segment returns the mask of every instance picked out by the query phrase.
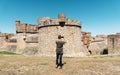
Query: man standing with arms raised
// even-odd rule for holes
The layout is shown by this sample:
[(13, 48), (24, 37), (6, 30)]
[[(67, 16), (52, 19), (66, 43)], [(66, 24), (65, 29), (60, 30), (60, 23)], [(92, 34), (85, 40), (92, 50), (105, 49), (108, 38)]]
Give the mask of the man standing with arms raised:
[(63, 50), (63, 45), (65, 44), (64, 37), (60, 35), (58, 35), (58, 40), (56, 42), (56, 66), (57, 64), (56, 69), (57, 67), (58, 69), (59, 65), (61, 70), (63, 65), (62, 62)]

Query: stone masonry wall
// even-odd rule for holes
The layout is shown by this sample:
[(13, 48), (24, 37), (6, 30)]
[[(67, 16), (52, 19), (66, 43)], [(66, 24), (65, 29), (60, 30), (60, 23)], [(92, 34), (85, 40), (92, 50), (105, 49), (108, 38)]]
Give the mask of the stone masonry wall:
[(91, 40), (91, 33), (89, 32), (82, 32), (82, 40), (84, 45), (88, 48), (89, 45)]
[(107, 42), (106, 44), (107, 40), (107, 36), (105, 35), (98, 35), (94, 37), (91, 37), (91, 41), (88, 48), (92, 56), (93, 55), (99, 55), (103, 54), (103, 51), (106, 47), (107, 49)]
[(38, 36), (37, 35), (39, 34), (35, 34), (27, 33), (25, 37), (24, 33), (17, 33), (17, 48), (16, 52), (20, 54), (30, 54), (28, 55), (32, 54), (31, 55), (36, 54), (32, 52), (35, 50), (38, 50)]
[(26, 43), (25, 47), (22, 52), (22, 54), (29, 55), (38, 55), (38, 43)]
[(119, 34), (115, 34), (113, 35), (108, 35), (108, 48), (109, 54), (120, 54), (120, 35)]
[[(39, 29), (39, 54), (45, 56), (55, 56), (56, 52), (55, 53), (56, 49), (56, 43), (55, 43), (58, 38), (58, 35), (62, 34), (63, 35), (66, 42), (66, 44), (64, 46), (64, 56), (77, 56), (75, 57), (80, 56), (85, 56), (87, 53), (87, 47), (86, 49), (81, 41), (82, 40), (81, 37), (82, 37), (81, 32), (79, 27), (69, 26), (63, 26), (65, 27), (57, 26), (52, 26), (50, 27), (46, 27)], [(63, 30), (63, 34), (62, 32), (60, 33), (61, 30)]]
[(18, 35), (17, 33), (17, 48), (16, 52), (18, 53), (22, 53), (25, 47), (25, 38), (24, 40), (25, 37), (23, 33), (19, 33)]
[[(22, 24), (21, 25), (20, 20), (17, 19), (16, 22), (16, 29), (17, 43), (17, 47), (16, 52), (20, 54), (26, 54), (30, 55), (31, 53), (31, 55), (36, 53), (32, 52), (37, 49), (38, 50), (37, 48), (38, 44), (38, 32), (37, 25), (31, 24)], [(37, 47), (36, 45), (37, 43)]]
[(8, 50), (8, 46), (11, 38), (16, 35), (13, 34), (1, 33), (0, 34), (0, 50)]
[(20, 20), (16, 20), (16, 32), (19, 33), (17, 32), (22, 33), (28, 32), (29, 34), (30, 32), (33, 33), (37, 33), (38, 32), (37, 25), (31, 24), (22, 24), (21, 25)]
[(60, 35), (64, 36), (64, 38), (66, 42), (65, 46), (64, 44), (64, 50), (63, 48), (64, 54), (64, 56), (72, 57), (76, 57), (85, 56), (89, 53), (88, 52), (87, 48), (83, 45), (82, 38), (81, 27), (81, 23), (75, 20), (66, 19), (65, 15), (61, 14), (63, 15), (59, 15), (58, 19), (42, 18), (41, 18), (37, 21), (39, 21), (38, 31), (39, 29), (39, 43), (38, 50), (39, 48), (38, 52), (39, 52), (38, 54), (42, 56), (55, 56), (56, 52), (56, 42), (58, 39), (58, 35)]

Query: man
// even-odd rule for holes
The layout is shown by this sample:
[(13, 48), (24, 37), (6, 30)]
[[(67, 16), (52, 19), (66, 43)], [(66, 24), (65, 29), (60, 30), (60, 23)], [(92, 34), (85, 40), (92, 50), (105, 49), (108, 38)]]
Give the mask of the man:
[(65, 44), (64, 37), (60, 35), (58, 35), (58, 40), (56, 42), (56, 66), (57, 64), (56, 69), (57, 67), (58, 69), (59, 65), (61, 70), (63, 65), (62, 62), (63, 49), (63, 45)]

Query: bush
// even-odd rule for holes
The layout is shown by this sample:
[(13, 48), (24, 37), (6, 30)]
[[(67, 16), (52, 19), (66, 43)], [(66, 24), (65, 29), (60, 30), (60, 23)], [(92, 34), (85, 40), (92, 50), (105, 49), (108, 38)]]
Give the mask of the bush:
[(103, 49), (108, 51), (108, 48), (105, 48)]

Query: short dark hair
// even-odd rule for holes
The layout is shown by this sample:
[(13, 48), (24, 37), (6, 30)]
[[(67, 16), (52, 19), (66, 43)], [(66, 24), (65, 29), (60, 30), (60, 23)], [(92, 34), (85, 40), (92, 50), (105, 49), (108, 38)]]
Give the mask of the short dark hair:
[(58, 35), (58, 39), (61, 39), (61, 35)]

